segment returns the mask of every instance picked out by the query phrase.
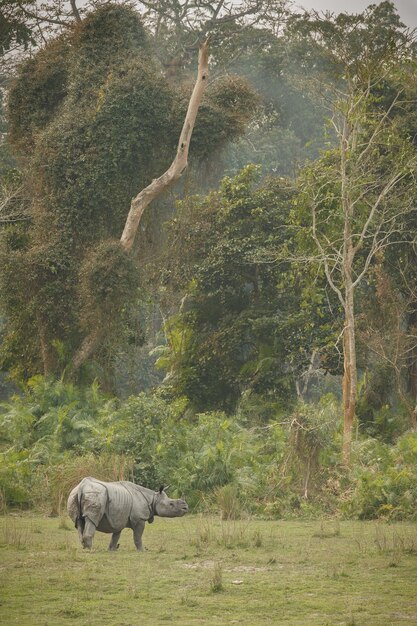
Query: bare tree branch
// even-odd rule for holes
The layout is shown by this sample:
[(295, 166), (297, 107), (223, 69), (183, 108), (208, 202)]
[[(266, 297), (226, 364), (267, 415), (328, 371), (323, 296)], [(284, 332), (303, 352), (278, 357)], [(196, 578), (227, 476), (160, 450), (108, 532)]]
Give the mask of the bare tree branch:
[[(131, 205), (120, 241), (123, 248), (129, 253), (132, 249), (143, 212), (147, 206), (173, 183), (179, 179), (187, 167), (189, 146), (199, 107), (207, 84), (208, 74), (208, 40), (200, 47), (197, 78), (189, 103), (187, 112), (180, 136), (176, 155), (171, 165), (163, 175), (154, 180), (133, 199)], [(72, 378), (81, 366), (98, 348), (105, 334), (105, 329), (96, 327), (83, 341), (66, 373), (66, 377)]]
[(70, 3), (73, 15), (75, 19), (78, 23), (81, 22), (81, 17), (78, 9), (76, 5), (76, 0), (70, 0)]
[(131, 251), (143, 212), (148, 205), (158, 196), (181, 177), (188, 164), (188, 155), (190, 142), (198, 110), (207, 84), (208, 72), (208, 40), (200, 48), (197, 80), (194, 87), (189, 103), (187, 112), (179, 140), (176, 155), (169, 169), (159, 178), (155, 179), (132, 200), (131, 206), (121, 238), (121, 244), (126, 249)]

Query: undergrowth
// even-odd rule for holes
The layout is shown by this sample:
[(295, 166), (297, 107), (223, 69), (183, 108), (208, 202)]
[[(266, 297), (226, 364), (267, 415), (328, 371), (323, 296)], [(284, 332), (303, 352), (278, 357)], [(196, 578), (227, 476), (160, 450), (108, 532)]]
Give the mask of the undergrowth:
[(299, 404), (287, 418), (271, 419), (266, 424), (248, 425), (245, 419), (220, 412), (198, 414), (189, 417), (185, 400), (168, 402), (157, 395), (141, 394), (122, 402), (104, 395), (96, 385), (84, 389), (38, 377), (30, 380), (24, 394), (15, 397), (0, 407), (0, 507), (40, 508), (58, 515), (64, 508), (69, 490), (85, 476), (91, 475), (104, 480), (131, 480), (152, 488), (169, 483), (172, 497), (185, 495), (191, 510), (217, 512), (223, 521), (238, 521), (254, 515), (270, 519), (314, 519), (322, 517), (399, 520), (416, 518), (417, 484), (417, 433), (405, 432), (393, 445), (367, 437), (358, 437), (353, 445), (351, 470), (340, 464), (341, 423), (339, 406), (332, 396), (323, 397), (317, 404)]

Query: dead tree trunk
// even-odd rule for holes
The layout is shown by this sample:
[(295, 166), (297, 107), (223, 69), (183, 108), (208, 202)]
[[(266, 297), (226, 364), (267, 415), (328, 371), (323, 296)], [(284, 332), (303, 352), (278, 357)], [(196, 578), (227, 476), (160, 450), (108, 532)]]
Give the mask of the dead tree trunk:
[(176, 155), (169, 169), (157, 179), (155, 179), (132, 200), (131, 206), (121, 238), (121, 245), (127, 251), (131, 251), (144, 209), (157, 197), (181, 177), (188, 165), (188, 155), (190, 142), (198, 110), (206, 87), (208, 74), (208, 43), (207, 41), (200, 47), (197, 79), (190, 99), (186, 116), (179, 141)]
[[(201, 47), (199, 53), (197, 79), (189, 103), (185, 119), (179, 139), (176, 155), (168, 170), (159, 177), (155, 179), (134, 198), (133, 198), (120, 241), (121, 245), (126, 252), (131, 252), (144, 210), (148, 205), (181, 177), (188, 165), (188, 155), (191, 138), (200, 104), (207, 84), (208, 72), (208, 40)], [(105, 334), (104, 329), (94, 329), (83, 341), (66, 372), (66, 378), (72, 379), (78, 370), (96, 351), (100, 345)]]

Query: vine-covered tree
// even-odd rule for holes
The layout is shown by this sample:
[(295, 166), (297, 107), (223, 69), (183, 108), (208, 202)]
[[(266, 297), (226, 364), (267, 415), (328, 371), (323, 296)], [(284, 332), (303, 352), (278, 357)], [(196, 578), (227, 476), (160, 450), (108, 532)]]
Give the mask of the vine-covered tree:
[[(134, 258), (119, 242), (132, 198), (154, 178), (166, 169), (173, 156), (189, 100), (189, 91), (168, 84), (152, 55), (149, 39), (136, 12), (126, 7), (106, 5), (79, 22), (71, 32), (52, 41), (22, 67), (9, 95), (9, 135), (32, 201), (30, 226), (6, 229), (2, 247), (2, 296), (7, 325), (2, 351), (3, 367), (19, 376), (36, 372), (57, 373), (71, 360), (85, 338), (98, 328), (105, 330), (106, 340), (117, 341), (117, 330), (122, 322), (128, 323), (129, 305), (138, 295), (138, 271)], [(207, 94), (201, 109), (201, 118), (192, 147), (194, 157), (208, 154), (222, 143), (240, 134), (255, 102), (253, 92), (244, 80), (220, 81)], [(229, 106), (232, 89), (233, 107)]]

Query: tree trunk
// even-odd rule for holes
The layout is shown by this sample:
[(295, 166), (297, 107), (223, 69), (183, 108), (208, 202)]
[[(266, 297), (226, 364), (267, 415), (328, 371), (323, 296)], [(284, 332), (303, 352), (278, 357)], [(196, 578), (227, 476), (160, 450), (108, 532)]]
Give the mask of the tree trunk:
[[(132, 200), (131, 205), (120, 241), (121, 245), (126, 252), (131, 252), (142, 216), (146, 207), (172, 184), (180, 178), (188, 166), (188, 155), (191, 138), (200, 104), (207, 84), (208, 70), (208, 40), (201, 47), (199, 53), (197, 79), (190, 100), (178, 144), (176, 155), (169, 169), (157, 179), (155, 179)], [(105, 329), (95, 329), (83, 341), (79, 349), (75, 354), (66, 374), (65, 378), (73, 378), (78, 370), (94, 353), (98, 349), (105, 334)]]
[(168, 170), (158, 178), (154, 180), (133, 199), (121, 238), (121, 245), (127, 252), (132, 249), (135, 238), (144, 209), (157, 197), (181, 177), (188, 165), (188, 154), (190, 142), (198, 110), (206, 87), (208, 74), (208, 41), (200, 47), (197, 80), (190, 99), (186, 116), (178, 144), (176, 156)]
[(356, 353), (355, 323), (354, 306), (354, 289), (352, 283), (350, 272), (347, 272), (346, 280), (345, 315), (345, 325), (343, 338), (344, 352), (343, 398), (344, 418), (343, 448), (342, 453), (344, 463), (348, 465), (350, 460), (353, 424), (356, 411), (357, 395), (357, 376)]
[(44, 376), (51, 376), (56, 374), (58, 364), (56, 351), (48, 340), (48, 334), (46, 330), (46, 325), (39, 312), (36, 317), (38, 334), (41, 352)]
[(98, 349), (105, 334), (104, 329), (97, 328), (86, 337), (84, 339), (79, 349), (78, 349), (65, 373), (65, 380), (69, 380), (73, 379), (76, 373), (84, 362)]
[[(417, 425), (417, 345), (413, 345), (410, 354), (410, 363), (408, 371), (409, 383), (409, 390), (414, 407), (414, 409), (411, 415), (411, 427), (415, 429)], [(413, 312), (409, 321), (409, 332), (412, 336), (416, 336), (417, 326), (417, 304), (413, 302)]]
[(355, 134), (354, 129), (345, 118), (342, 131), (340, 172), (341, 178), (341, 195), (344, 220), (342, 268), (343, 275), (345, 324), (343, 337), (344, 355), (343, 395), (344, 417), (344, 428), (342, 450), (343, 462), (348, 466), (350, 462), (353, 423), (356, 410), (357, 390), (357, 378), (355, 332), (354, 291), (353, 276), (353, 266), (355, 254), (352, 237), (352, 227), (354, 215), (354, 206), (351, 200), (348, 170), (348, 157)]

